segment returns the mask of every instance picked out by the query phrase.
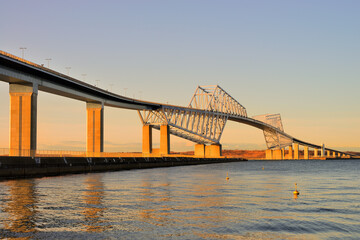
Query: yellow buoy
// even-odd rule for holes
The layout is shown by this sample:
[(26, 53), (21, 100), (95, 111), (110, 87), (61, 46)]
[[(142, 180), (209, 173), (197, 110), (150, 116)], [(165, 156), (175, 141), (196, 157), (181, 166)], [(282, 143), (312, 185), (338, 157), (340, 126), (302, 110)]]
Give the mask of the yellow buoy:
[(228, 171), (227, 174), (226, 180), (229, 180)]
[(297, 183), (295, 183), (295, 191), (292, 193), (295, 195), (299, 195), (300, 194), (297, 190)]

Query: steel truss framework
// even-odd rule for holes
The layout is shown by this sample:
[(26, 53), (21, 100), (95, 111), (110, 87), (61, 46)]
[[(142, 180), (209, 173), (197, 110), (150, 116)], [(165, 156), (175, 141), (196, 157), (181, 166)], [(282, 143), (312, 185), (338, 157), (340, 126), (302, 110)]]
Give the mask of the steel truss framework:
[[(287, 137), (275, 130), (270, 128), (265, 128), (263, 131), (265, 139), (268, 149), (279, 149), (292, 145), (293, 140), (292, 139)], [(253, 117), (255, 119), (270, 125), (276, 128), (282, 132), (284, 132), (280, 114), (267, 114), (265, 115), (261, 115)]]
[(247, 117), (246, 109), (219, 86), (215, 85), (216, 86), (198, 86), (191, 100), (188, 108), (172, 106), (163, 106), (159, 109), (155, 110), (147, 110), (139, 111), (140, 117), (144, 125), (152, 125), (154, 128), (159, 129), (161, 125), (168, 125), (170, 129), (171, 134), (187, 139), (200, 144), (219, 144), (222, 133), (228, 118), (230, 115), (234, 116)]
[(198, 86), (189, 104), (189, 108), (200, 109), (215, 112), (219, 112), (233, 115), (234, 116), (238, 116), (247, 117), (247, 113), (245, 107), (244, 107), (224, 90), (220, 86), (216, 85), (211, 85), (209, 86)]
[(170, 133), (177, 136), (187, 139), (200, 144), (218, 144), (219, 142), (229, 114), (227, 114), (216, 112), (210, 112), (201, 110), (186, 108), (168, 106), (164, 106), (160, 109), (156, 110), (148, 110), (138, 111), (143, 124), (144, 125), (152, 125), (156, 129), (160, 129), (160, 125), (168, 125)]
[[(191, 100), (188, 108), (168, 105), (162, 105), (159, 109), (153, 110), (146, 110), (138, 111), (143, 125), (150, 125), (159, 130), (161, 125), (168, 125), (171, 134), (181, 137), (200, 144), (219, 144), (226, 123), (229, 117), (236, 118), (248, 119), (246, 110), (243, 106), (227, 93), (219, 86), (198, 86)], [(292, 144), (292, 139), (281, 134), (283, 130), (280, 114), (269, 114), (254, 117), (254, 120), (262, 121), (264, 136), (268, 149), (282, 148)]]

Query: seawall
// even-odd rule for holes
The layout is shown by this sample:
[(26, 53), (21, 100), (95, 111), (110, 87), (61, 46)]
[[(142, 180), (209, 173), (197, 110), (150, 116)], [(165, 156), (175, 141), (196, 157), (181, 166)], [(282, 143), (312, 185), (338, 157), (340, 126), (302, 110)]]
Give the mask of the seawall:
[(125, 170), (150, 168), (179, 166), (190, 165), (207, 164), (233, 162), (243, 161), (247, 161), (246, 159), (236, 158), (204, 158), (182, 157), (153, 157), (149, 158), (143, 157), (130, 157), (108, 158), (67, 157), (38, 157), (34, 158), (30, 157), (18, 157), (0, 156), (0, 179), (17, 178), (52, 176), (68, 174), (96, 172)]

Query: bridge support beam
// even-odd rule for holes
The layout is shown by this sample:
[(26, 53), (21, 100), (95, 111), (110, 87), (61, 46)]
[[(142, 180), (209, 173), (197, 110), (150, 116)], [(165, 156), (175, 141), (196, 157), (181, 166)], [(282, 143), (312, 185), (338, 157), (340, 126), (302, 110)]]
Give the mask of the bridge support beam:
[(299, 159), (299, 144), (298, 143), (294, 143), (294, 159)]
[(337, 155), (338, 158), (341, 158), (341, 154), (340, 151)]
[(286, 158), (290, 159), (293, 159), (293, 150), (292, 146), (289, 146), (288, 151), (288, 157)]
[(328, 149), (326, 152), (326, 156), (329, 157), (330, 157), (330, 151)]
[(304, 146), (304, 159), (309, 159), (309, 147), (308, 146)]
[(333, 158), (336, 158), (336, 152), (333, 152)]
[(170, 137), (169, 126), (167, 125), (163, 125), (161, 126), (160, 127), (160, 154), (162, 154), (166, 155), (170, 153)]
[(151, 154), (152, 152), (152, 126), (150, 125), (144, 125), (143, 128), (143, 134), (142, 149), (142, 153), (145, 154)]
[(197, 157), (205, 157), (205, 145), (203, 144), (196, 144), (195, 147), (194, 155)]
[(211, 158), (215, 158), (223, 156), (222, 155), (222, 146), (219, 144), (213, 144), (205, 146), (205, 157)]
[(37, 122), (37, 86), (34, 87), (17, 84), (9, 84), (10, 106), (10, 141), (9, 145), (10, 149), (9, 156), (35, 156), (36, 146)]
[(103, 104), (99, 103), (88, 103), (86, 104), (87, 112), (87, 141), (86, 150), (88, 154), (92, 156), (101, 155), (98, 153), (103, 152), (104, 143), (103, 145), (104, 135), (104, 109)]

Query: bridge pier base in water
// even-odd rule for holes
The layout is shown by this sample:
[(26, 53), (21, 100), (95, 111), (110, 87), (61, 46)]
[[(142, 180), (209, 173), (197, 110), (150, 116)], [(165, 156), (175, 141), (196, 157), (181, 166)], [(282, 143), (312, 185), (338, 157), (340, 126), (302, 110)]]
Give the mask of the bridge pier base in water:
[(196, 144), (195, 147), (194, 151), (194, 155), (197, 157), (205, 157), (205, 145), (203, 144)]
[(223, 156), (222, 155), (222, 145), (218, 144), (213, 144), (205, 146), (205, 157), (215, 158)]
[(267, 149), (265, 152), (266, 158), (268, 160), (272, 160), (273, 156), (271, 155), (273, 155), (273, 151), (271, 149)]

